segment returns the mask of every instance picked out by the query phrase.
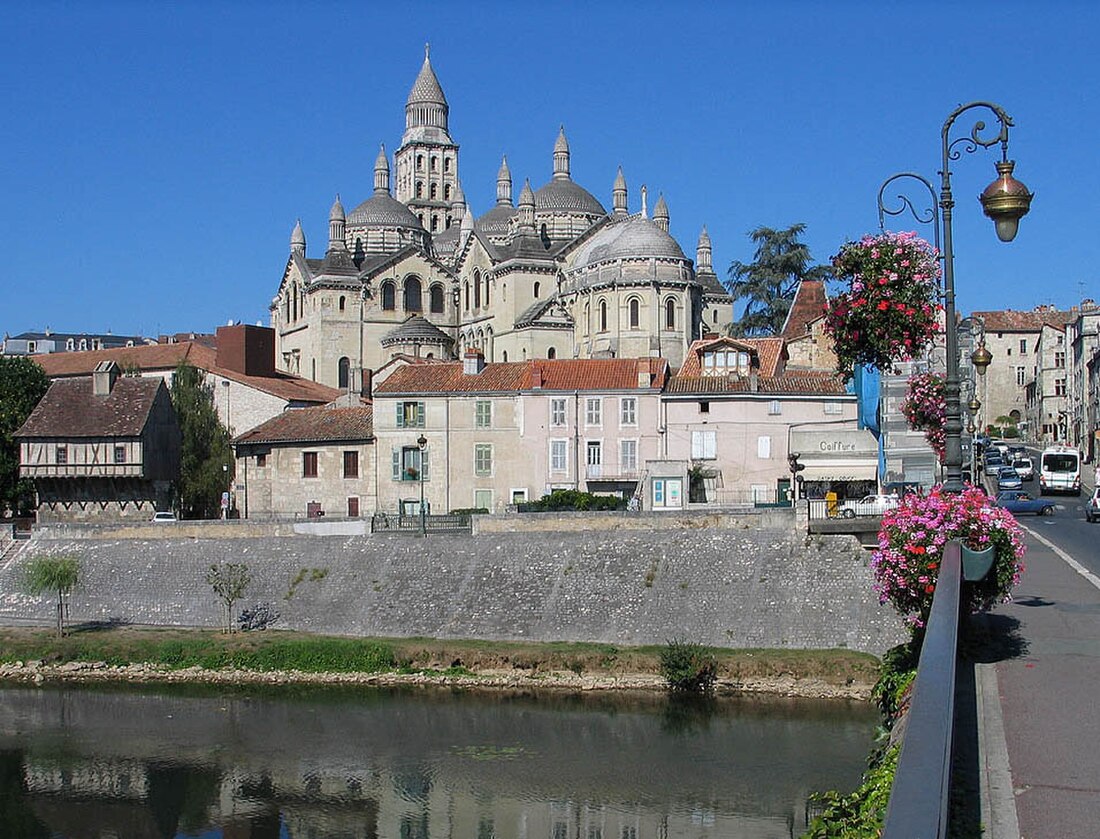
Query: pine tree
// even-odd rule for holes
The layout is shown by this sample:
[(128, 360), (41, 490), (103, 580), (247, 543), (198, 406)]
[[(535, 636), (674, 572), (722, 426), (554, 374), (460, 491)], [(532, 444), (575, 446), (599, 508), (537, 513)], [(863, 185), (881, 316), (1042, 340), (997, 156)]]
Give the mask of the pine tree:
[(188, 363), (181, 363), (175, 371), (170, 392), (173, 405), (178, 416), (182, 435), (179, 498), (181, 518), (215, 518), (219, 515), (221, 493), (227, 489), (234, 472), (234, 461), (228, 431), (219, 420), (214, 404), (213, 387), (205, 382), (205, 373)]

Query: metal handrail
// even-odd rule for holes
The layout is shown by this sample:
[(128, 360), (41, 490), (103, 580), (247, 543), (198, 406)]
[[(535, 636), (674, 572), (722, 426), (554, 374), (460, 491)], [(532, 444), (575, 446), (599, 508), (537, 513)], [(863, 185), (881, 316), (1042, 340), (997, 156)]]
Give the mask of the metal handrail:
[(935, 839), (946, 836), (951, 773), (955, 686), (962, 576), (961, 544), (956, 541), (946, 543), (920, 657), (908, 715), (906, 730), (891, 792), (882, 835), (883, 839)]

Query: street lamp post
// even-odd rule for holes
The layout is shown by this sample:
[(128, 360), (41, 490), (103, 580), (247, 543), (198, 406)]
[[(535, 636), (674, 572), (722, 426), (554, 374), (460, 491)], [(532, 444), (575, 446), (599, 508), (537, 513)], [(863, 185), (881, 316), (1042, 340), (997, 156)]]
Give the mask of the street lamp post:
[(422, 433), (417, 440), (418, 449), (420, 454), (419, 459), (419, 467), (418, 472), (420, 488), (420, 515), (421, 535), (426, 538), (426, 511), (424, 493), (424, 457), (428, 440)]
[[(959, 159), (963, 152), (971, 153), (1000, 144), (1003, 158), (995, 165), (999, 176), (983, 192), (979, 199), (987, 216), (994, 221), (999, 240), (1009, 242), (1015, 237), (1020, 219), (1029, 212), (1032, 195), (1022, 183), (1013, 177), (1014, 162), (1007, 159), (1008, 132), (1014, 121), (998, 104), (977, 100), (957, 108), (945, 120), (941, 130), (942, 169), (938, 203), (931, 183), (920, 175), (905, 173), (893, 176), (880, 187), (878, 203), (881, 226), (884, 214), (897, 215), (908, 209), (920, 223), (935, 223), (938, 248), (942, 221), (946, 370), (945, 466), (946, 472), (945, 491), (958, 492), (962, 490), (961, 412), (958, 355), (958, 326), (956, 322), (952, 218), (954, 201), (951, 189), (951, 161)], [(933, 200), (933, 208), (928, 218), (921, 216), (907, 198), (902, 197), (902, 206), (896, 210), (886, 209), (882, 201), (883, 190), (892, 181), (904, 177), (916, 178), (928, 188)], [(957, 119), (974, 108), (992, 112), (1000, 128), (994, 136), (985, 135), (986, 123), (978, 119), (969, 133), (952, 141), (951, 131)], [(976, 370), (982, 375), (992, 358), (983, 341), (971, 357)]]
[(971, 418), (968, 427), (968, 431), (971, 437), (970, 450), (971, 455), (970, 460), (971, 484), (978, 485), (976, 469), (976, 452), (975, 433), (977, 429), (976, 422), (977, 415), (982, 403), (974, 395), (969, 401), (966, 406)]

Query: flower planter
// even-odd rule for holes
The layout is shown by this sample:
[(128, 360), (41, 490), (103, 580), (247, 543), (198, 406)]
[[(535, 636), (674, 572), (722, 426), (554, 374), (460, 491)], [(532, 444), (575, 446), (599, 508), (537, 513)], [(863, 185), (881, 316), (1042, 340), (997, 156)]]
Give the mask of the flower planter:
[(985, 578), (992, 567), (995, 556), (995, 547), (990, 547), (980, 551), (974, 551), (963, 545), (961, 549), (961, 554), (964, 579), (969, 582), (978, 582)]

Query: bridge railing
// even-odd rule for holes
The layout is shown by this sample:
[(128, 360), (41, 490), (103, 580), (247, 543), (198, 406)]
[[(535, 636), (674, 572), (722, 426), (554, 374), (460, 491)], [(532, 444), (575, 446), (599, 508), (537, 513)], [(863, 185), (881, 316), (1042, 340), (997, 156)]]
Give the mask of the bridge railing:
[(883, 839), (940, 839), (946, 837), (951, 776), (956, 668), (962, 583), (961, 544), (952, 540), (946, 544), (919, 660), (905, 732), (882, 834)]

